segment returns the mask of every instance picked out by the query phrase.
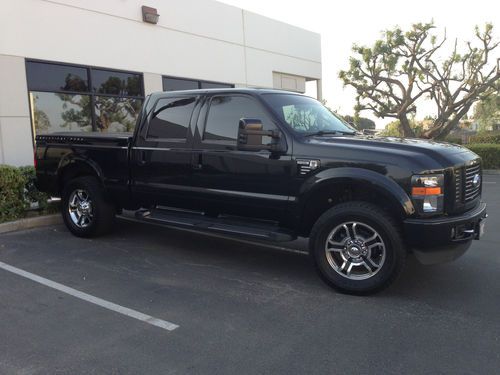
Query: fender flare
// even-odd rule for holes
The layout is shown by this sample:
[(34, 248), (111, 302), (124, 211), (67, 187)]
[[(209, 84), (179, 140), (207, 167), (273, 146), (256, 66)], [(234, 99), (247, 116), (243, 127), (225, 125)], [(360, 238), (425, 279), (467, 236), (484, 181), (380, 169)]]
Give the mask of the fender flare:
[(337, 184), (345, 182), (360, 182), (379, 192), (397, 204), (401, 211), (405, 216), (409, 216), (415, 213), (415, 209), (411, 200), (407, 193), (393, 180), (382, 174), (367, 169), (348, 167), (342, 167), (338, 168), (333, 168), (324, 170), (313, 176), (304, 182), (300, 190), (298, 198), (303, 207), (310, 198), (314, 196), (316, 192), (326, 184)]
[(64, 155), (59, 162), (57, 170), (57, 177), (58, 185), (60, 184), (62, 176), (65, 170), (79, 164), (82, 164), (91, 169), (95, 174), (101, 183), (105, 180), (101, 169), (97, 163), (90, 159), (76, 154), (70, 153), (71, 154)]

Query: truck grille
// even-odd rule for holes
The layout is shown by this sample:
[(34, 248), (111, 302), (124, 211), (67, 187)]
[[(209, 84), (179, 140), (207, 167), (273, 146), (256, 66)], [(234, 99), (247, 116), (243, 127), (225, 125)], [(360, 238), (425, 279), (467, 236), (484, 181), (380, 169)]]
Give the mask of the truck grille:
[[(465, 167), (465, 171), (465, 203), (474, 199), (480, 194), (481, 188), (481, 171), (480, 164), (476, 164)], [(479, 175), (479, 179), (477, 184), (474, 183), (474, 179), (476, 175)]]
[(462, 168), (455, 168), (455, 187), (456, 191), (455, 196), (455, 202), (458, 203), (462, 203), (463, 201), (463, 183), (462, 172)]
[[(455, 203), (466, 203), (471, 201), (475, 199), (480, 195), (481, 189), (481, 165), (476, 162), (475, 163), (464, 167), (455, 168)], [(476, 184), (474, 181), (476, 175), (479, 175), (479, 179), (476, 178)]]

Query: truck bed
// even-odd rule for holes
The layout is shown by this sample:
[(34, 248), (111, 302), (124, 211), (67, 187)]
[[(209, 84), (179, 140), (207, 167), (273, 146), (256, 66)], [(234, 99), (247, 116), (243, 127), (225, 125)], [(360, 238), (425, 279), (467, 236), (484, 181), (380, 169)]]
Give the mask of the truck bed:
[(119, 194), (127, 198), (129, 173), (128, 162), (130, 143), (133, 137), (133, 133), (100, 133), (78, 132), (60, 132), (36, 136), (37, 181), (37, 185), (40, 190), (49, 192), (55, 196), (60, 196), (60, 180), (71, 177), (72, 169), (80, 163), (85, 163), (86, 167), (94, 169), (93, 173), (99, 177), (107, 190), (112, 194)]

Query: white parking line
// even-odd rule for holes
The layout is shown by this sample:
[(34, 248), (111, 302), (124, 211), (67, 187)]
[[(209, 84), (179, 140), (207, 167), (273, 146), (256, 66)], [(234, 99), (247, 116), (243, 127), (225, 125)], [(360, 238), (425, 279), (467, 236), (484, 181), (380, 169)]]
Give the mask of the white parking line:
[(157, 327), (170, 331), (174, 330), (180, 326), (173, 323), (150, 316), (137, 311), (133, 310), (85, 293), (31, 273), (9, 265), (0, 261), (0, 268), (31, 280), (46, 286), (99, 306), (107, 309), (147, 323)]

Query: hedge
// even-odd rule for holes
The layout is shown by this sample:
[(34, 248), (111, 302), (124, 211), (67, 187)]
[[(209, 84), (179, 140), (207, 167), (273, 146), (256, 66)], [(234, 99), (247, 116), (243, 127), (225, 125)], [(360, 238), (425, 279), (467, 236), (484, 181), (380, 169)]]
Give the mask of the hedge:
[(485, 144), (483, 143), (490, 144), (500, 144), (500, 131), (491, 131), (493, 132), (488, 132), (480, 133), (470, 137), (469, 142), (472, 144), (479, 144), (477, 143)]
[(35, 171), (33, 167), (16, 167), (5, 165), (0, 165), (0, 223), (25, 217), (29, 209), (30, 209), (34, 203), (40, 213), (44, 213), (51, 210), (48, 204), (48, 200), (50, 197), (46, 194), (38, 191), (34, 185), (35, 175)]
[(477, 154), (482, 158), (483, 162), (483, 169), (500, 169), (500, 144), (476, 143), (478, 144), (469, 144), (465, 146)]

